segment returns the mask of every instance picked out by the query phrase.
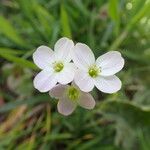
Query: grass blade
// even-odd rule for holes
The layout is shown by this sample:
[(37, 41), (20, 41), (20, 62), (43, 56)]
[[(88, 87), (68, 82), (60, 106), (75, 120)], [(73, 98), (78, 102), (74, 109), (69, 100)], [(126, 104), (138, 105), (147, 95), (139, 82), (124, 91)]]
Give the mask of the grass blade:
[(115, 27), (116, 33), (117, 35), (119, 31), (120, 21), (119, 10), (118, 6), (119, 2), (118, 0), (109, 0), (109, 5), (108, 3), (109, 9), (108, 7), (108, 12), (111, 18), (115, 23)]
[(19, 65), (23, 66), (24, 67), (28, 67), (28, 68), (36, 70), (37, 68), (33, 63), (29, 61), (22, 58), (17, 57), (7, 53), (4, 53), (0, 51), (0, 56), (4, 58), (9, 61), (11, 61), (18, 64)]
[(19, 37), (19, 35), (12, 25), (11, 25), (9, 21), (2, 16), (0, 16), (0, 33), (1, 33), (7, 37), (9, 39), (15, 43), (21, 46), (26, 47), (25, 45), (26, 45), (22, 39), (20, 35)]
[(72, 37), (71, 32), (70, 25), (69, 24), (68, 15), (63, 4), (61, 6), (61, 20), (62, 32), (62, 36), (67, 36), (65, 37), (71, 38)]
[(29, 106), (37, 104), (43, 102), (41, 103), (48, 102), (50, 101), (50, 97), (46, 95), (42, 96), (44, 95), (40, 96), (30, 97), (29, 99), (23, 100), (19, 100), (11, 102), (10, 102), (6, 104), (1, 107), (0, 108), (0, 113), (3, 113), (11, 110), (14, 109), (19, 106), (24, 105), (28, 105)]

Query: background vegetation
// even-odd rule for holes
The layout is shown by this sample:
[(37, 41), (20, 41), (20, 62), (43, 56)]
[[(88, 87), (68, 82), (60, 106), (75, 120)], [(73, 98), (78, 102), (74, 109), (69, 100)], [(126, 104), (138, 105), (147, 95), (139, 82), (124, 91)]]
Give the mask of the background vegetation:
[[(150, 0), (1, 0), (0, 3), (0, 150), (32, 150), (36, 149), (43, 150), (61, 150), (65, 149), (70, 150), (118, 150), (122, 149), (127, 150), (150, 150), (150, 56)], [(95, 89), (93, 93), (97, 103), (96, 108), (92, 111), (88, 111), (78, 107), (74, 113), (69, 117), (65, 117), (59, 114), (56, 109), (57, 101), (51, 98), (48, 93), (42, 94), (33, 88), (32, 80), (35, 75), (39, 71), (32, 61), (32, 54), (39, 45), (45, 45), (53, 47), (55, 42), (62, 36), (66, 36), (76, 41), (83, 42), (90, 46), (97, 57), (102, 54), (110, 50), (117, 50), (121, 52), (126, 61), (125, 67), (118, 75), (121, 79), (123, 83), (122, 90), (115, 94), (103, 94)]]

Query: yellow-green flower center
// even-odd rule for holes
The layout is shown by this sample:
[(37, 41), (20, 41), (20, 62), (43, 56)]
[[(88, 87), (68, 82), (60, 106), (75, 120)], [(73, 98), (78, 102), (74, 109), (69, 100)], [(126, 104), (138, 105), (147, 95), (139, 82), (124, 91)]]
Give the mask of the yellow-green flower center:
[(89, 74), (92, 78), (96, 78), (99, 74), (100, 73), (100, 69), (95, 65), (94, 65), (90, 67), (88, 72)]
[(64, 69), (64, 66), (62, 62), (56, 62), (56, 64), (55, 62), (53, 67), (55, 71), (55, 72), (59, 72), (62, 71), (63, 67)]
[(78, 89), (72, 86), (71, 86), (68, 88), (67, 95), (69, 98), (69, 99), (74, 101), (78, 99), (79, 99), (80, 93)]

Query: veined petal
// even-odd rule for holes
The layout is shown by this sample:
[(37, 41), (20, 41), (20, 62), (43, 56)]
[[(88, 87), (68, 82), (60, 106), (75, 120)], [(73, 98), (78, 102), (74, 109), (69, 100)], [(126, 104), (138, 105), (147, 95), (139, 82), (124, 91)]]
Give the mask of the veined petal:
[(101, 71), (101, 75), (104, 76), (108, 76), (113, 75), (118, 72), (123, 68), (124, 64), (124, 60), (121, 56), (120, 52), (114, 51), (110, 51), (112, 52), (107, 52), (107, 53), (97, 58), (99, 59), (96, 60), (96, 64), (99, 68), (100, 66)]
[(49, 47), (45, 46), (41, 46), (37, 48), (37, 49), (33, 54), (33, 60), (36, 65), (40, 68), (43, 69), (49, 65), (51, 61), (53, 53), (54, 53)]
[(113, 75), (113, 76), (104, 77), (100, 76), (99, 77), (95, 79), (95, 86), (101, 91), (105, 93), (114, 93), (121, 89), (121, 82), (119, 78), (117, 76)]
[(82, 107), (88, 109), (93, 109), (95, 106), (95, 101), (91, 94), (83, 92), (81, 92), (81, 95), (79, 101), (78, 99), (78, 104)]
[(72, 52), (74, 45), (73, 41), (65, 37), (60, 39), (56, 42), (56, 43), (54, 47), (54, 50), (57, 56), (58, 61), (59, 60), (63, 60), (69, 62), (70, 62), (72, 58), (71, 59)]
[(88, 76), (88, 73), (81, 70), (77, 70), (75, 76), (74, 81), (76, 84), (82, 91), (87, 92), (91, 91), (94, 87), (94, 80)]
[(73, 56), (73, 61), (77, 67), (83, 70), (87, 69), (87, 68), (95, 63), (95, 58), (93, 53), (89, 47), (85, 44), (79, 43), (77, 43), (74, 48), (72, 58)]
[(58, 72), (57, 78), (58, 82), (62, 84), (67, 84), (71, 82), (72, 81), (73, 81), (76, 69), (76, 66), (72, 63), (66, 63), (65, 65), (64, 63), (64, 68), (63, 69), (59, 74)]
[(40, 91), (41, 92), (46, 92), (50, 90), (56, 85), (57, 81), (55, 76), (52, 72), (43, 70), (44, 71), (42, 71), (36, 75), (36, 76), (33, 81), (34, 87)]
[(57, 106), (58, 112), (66, 116), (70, 115), (75, 109), (77, 105), (75, 104), (77, 103), (74, 103), (70, 100), (65, 97), (61, 97), (63, 98), (59, 100)]
[(62, 98), (64, 96), (65, 92), (65, 91), (68, 87), (68, 85), (63, 85), (59, 84), (57, 85), (49, 91), (49, 95), (52, 97), (58, 98)]

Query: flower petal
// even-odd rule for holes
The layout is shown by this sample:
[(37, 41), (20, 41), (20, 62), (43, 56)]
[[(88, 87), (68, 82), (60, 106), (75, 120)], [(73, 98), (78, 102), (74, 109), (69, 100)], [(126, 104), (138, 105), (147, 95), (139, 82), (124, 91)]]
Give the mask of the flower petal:
[(88, 69), (88, 67), (94, 64), (95, 62), (95, 58), (93, 53), (89, 47), (85, 44), (79, 43), (77, 43), (74, 48), (73, 55), (72, 54), (73, 60), (73, 61), (77, 67), (83, 70)]
[(51, 58), (54, 52), (48, 47), (46, 46), (41, 46), (37, 48), (37, 49), (33, 54), (33, 60), (36, 65), (40, 68), (43, 69), (49, 65), (51, 61)]
[(46, 92), (50, 90), (56, 85), (57, 81), (55, 75), (50, 71), (46, 71), (44, 70), (42, 71), (36, 75), (36, 76), (33, 81), (34, 87), (40, 91), (41, 92)]
[(124, 60), (121, 56), (120, 52), (114, 51), (110, 51), (112, 52), (107, 52), (107, 53), (97, 58), (99, 59), (96, 60), (96, 64), (101, 68), (101, 75), (104, 76), (108, 76), (113, 75), (118, 72), (123, 68), (124, 64)]
[(60, 98), (64, 96), (65, 91), (68, 86), (69, 85), (63, 85), (59, 84), (57, 85), (49, 91), (50, 96), (57, 98)]
[(58, 82), (62, 84), (67, 84), (71, 82), (72, 81), (73, 81), (76, 68), (76, 66), (72, 63), (67, 63), (65, 64), (64, 65), (64, 69), (60, 72), (58, 73), (57, 78)]
[(114, 93), (121, 89), (121, 82), (119, 78), (117, 76), (113, 75), (113, 76), (104, 77), (100, 76), (97, 78), (96, 78), (95, 82), (95, 86), (101, 91), (105, 93)]
[(55, 51), (57, 55), (57, 59), (59, 60), (63, 60), (69, 62), (70, 62), (72, 58), (71, 59), (72, 52), (74, 45), (73, 41), (65, 37), (60, 39), (56, 42), (56, 43), (54, 47), (54, 51)]
[(94, 87), (94, 80), (88, 76), (87, 72), (85, 72), (81, 70), (77, 70), (75, 76), (74, 80), (76, 84), (82, 91), (87, 92), (91, 91)]
[(66, 98), (62, 97), (64, 98), (60, 99), (57, 105), (58, 112), (66, 116), (70, 115), (75, 109), (77, 105), (75, 104), (77, 103), (74, 103), (70, 100), (65, 97)]
[(91, 94), (83, 92), (81, 92), (81, 96), (79, 100), (78, 99), (78, 104), (82, 107), (88, 109), (93, 109), (95, 106), (95, 101)]

